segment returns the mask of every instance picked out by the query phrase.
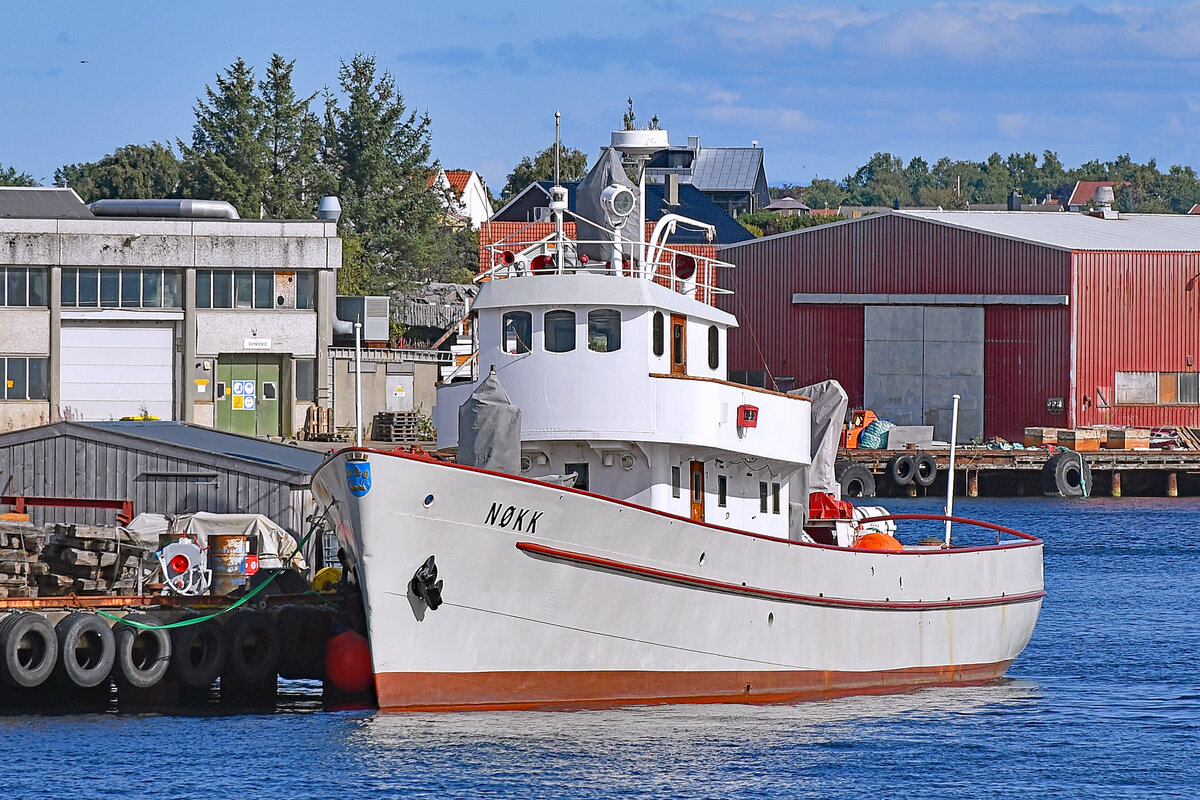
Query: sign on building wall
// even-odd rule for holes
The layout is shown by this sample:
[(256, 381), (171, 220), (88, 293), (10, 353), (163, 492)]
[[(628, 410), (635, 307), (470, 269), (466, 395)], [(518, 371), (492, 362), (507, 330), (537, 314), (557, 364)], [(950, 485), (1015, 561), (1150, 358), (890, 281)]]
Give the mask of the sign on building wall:
[(252, 380), (232, 380), (232, 408), (235, 410), (255, 410), (256, 385), (256, 381)]

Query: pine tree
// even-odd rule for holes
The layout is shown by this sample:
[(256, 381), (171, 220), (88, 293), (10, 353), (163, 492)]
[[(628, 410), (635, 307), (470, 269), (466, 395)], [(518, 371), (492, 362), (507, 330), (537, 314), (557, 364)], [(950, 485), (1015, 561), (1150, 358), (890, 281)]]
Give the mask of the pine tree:
[(262, 193), (263, 216), (275, 219), (307, 218), (311, 216), (321, 196), (331, 189), (332, 178), (318, 159), (321, 148), (321, 124), (309, 106), (317, 93), (298, 99), (292, 85), (293, 63), (274, 53), (267, 69), (267, 79), (258, 83), (263, 117), (262, 142), (268, 152), (267, 174)]
[(179, 140), (178, 145), (183, 156), (183, 194), (187, 197), (222, 200), (232, 203), (243, 217), (257, 218), (264, 215), (264, 190), (270, 174), (270, 152), (264, 140), (264, 107), (262, 99), (255, 93), (256, 86), (252, 70), (240, 57), (221, 75), (216, 76), (216, 89), (205, 87), (206, 99), (198, 99), (195, 111), (196, 118), (191, 147)]
[(442, 208), (436, 195), (428, 189), (430, 174), (438, 168), (431, 160), (430, 118), (408, 110), (391, 74), (386, 71), (377, 76), (374, 57), (358, 54), (348, 64), (343, 62), (339, 74), (341, 87), (347, 98), (346, 108), (327, 105), (327, 126), (336, 137), (331, 158), (336, 164), (344, 221), (362, 241), (366, 267), (378, 290), (396, 286), (409, 286), (422, 280), (432, 270), (434, 257), (424, 245), (429, 241), (431, 228), (441, 224)]

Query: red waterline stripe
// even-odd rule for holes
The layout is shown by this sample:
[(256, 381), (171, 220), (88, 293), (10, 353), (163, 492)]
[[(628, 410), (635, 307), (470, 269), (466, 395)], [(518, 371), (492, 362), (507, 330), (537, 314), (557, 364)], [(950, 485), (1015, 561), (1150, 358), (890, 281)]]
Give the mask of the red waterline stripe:
[(529, 542), (517, 542), (516, 547), (521, 551), (563, 561), (591, 566), (677, 584), (726, 593), (801, 604), (860, 609), (906, 610), (932, 610), (971, 607), (986, 607), (1039, 600), (1047, 594), (1044, 590), (997, 597), (939, 601), (880, 601), (858, 600), (796, 594), (729, 583), (625, 563), (601, 557), (552, 548)]
[(538, 670), (466, 672), (380, 672), (375, 677), (380, 708), (395, 711), (472, 711), (530, 709), (605, 708), (635, 704), (690, 703), (780, 703), (850, 695), (885, 694), (938, 685), (977, 685), (1002, 677), (1012, 660), (993, 663), (912, 667), (867, 671), (814, 670), (740, 671)]

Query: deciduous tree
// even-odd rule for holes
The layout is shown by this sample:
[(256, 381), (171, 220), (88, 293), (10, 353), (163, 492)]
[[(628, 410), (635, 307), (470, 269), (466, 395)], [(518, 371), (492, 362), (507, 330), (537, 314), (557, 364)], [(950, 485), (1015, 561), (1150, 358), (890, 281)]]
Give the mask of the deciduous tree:
[[(554, 179), (554, 145), (553, 144), (532, 157), (526, 156), (513, 168), (502, 191), (502, 200), (507, 200), (517, 195), (533, 182)], [(581, 180), (587, 174), (588, 158), (585, 152), (560, 145), (559, 155), (560, 179), (565, 182)]]
[(55, 171), (55, 186), (70, 186), (86, 202), (115, 198), (166, 198), (178, 195), (181, 164), (169, 146), (153, 141), (150, 145), (130, 145), (120, 148), (96, 162), (64, 165)]

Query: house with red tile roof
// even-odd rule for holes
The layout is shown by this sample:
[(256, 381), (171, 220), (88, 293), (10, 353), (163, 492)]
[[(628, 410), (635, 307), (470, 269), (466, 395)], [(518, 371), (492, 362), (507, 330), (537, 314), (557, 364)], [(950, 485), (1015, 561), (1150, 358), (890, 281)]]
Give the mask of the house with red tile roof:
[(448, 170), (440, 169), (429, 178), (430, 189), (438, 185), (450, 199), (448, 210), (448, 215), (453, 222), (476, 229), (492, 215), (493, 211), (486, 186), (477, 172), (469, 170)]
[(1111, 187), (1116, 194), (1123, 186), (1130, 186), (1130, 182), (1102, 181), (1078, 181), (1073, 185), (1067, 184), (1058, 188), (1053, 194), (1054, 200), (1064, 206), (1067, 211), (1083, 211), (1086, 205), (1093, 201), (1096, 189), (1102, 187)]

